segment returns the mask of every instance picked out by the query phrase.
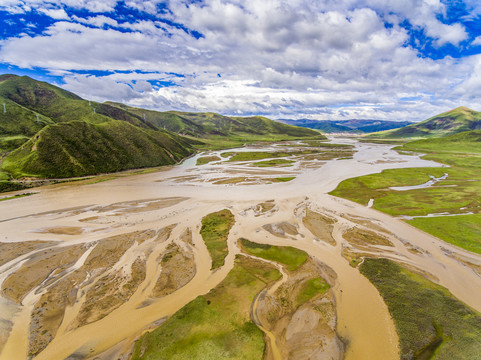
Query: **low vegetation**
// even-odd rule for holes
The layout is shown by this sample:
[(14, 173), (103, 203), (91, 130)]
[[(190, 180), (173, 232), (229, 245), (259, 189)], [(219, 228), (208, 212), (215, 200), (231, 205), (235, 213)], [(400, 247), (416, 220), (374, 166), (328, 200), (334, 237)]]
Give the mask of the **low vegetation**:
[(241, 248), (245, 253), (268, 260), (277, 262), (286, 266), (287, 270), (291, 271), (295, 270), (305, 263), (309, 256), (304, 251), (288, 246), (284, 247), (255, 243), (243, 238), (238, 240)]
[[(433, 214), (433, 216), (408, 220), (411, 224), (440, 238), (455, 245), (481, 254), (481, 229), (479, 225), (481, 210), (481, 156), (481, 131), (477, 130), (458, 134), (438, 139), (428, 139), (411, 142), (397, 148), (401, 151), (415, 151), (427, 153), (423, 158), (450, 165), (443, 168), (419, 168), (386, 170), (379, 174), (375, 174), (349, 179), (342, 182), (331, 194), (342, 197), (367, 205), (370, 199), (374, 199), (374, 208), (391, 215), (422, 216)], [(427, 182), (431, 176), (439, 177), (448, 173), (448, 178), (430, 187), (401, 191), (393, 190), (389, 187), (418, 185)], [(434, 216), (443, 213), (456, 216)]]
[(154, 331), (144, 334), (135, 345), (132, 360), (167, 359), (230, 359), (257, 360), (262, 358), (265, 350), (265, 345), (262, 332), (252, 321), (249, 314), (253, 297), (262, 290), (266, 285), (279, 278), (280, 274), (273, 265), (239, 255), (235, 259), (234, 267), (220, 284), (206, 295), (200, 296), (185, 306)]
[(393, 318), (399, 335), (402, 360), (415, 359), (478, 359), (481, 352), (481, 315), (458, 300), (446, 289), (429, 281), (420, 275), (406, 269), (387, 259), (373, 259), (367, 258), (360, 267), (360, 271), (376, 286), (387, 305)]
[(292, 176), (290, 177), (278, 177), (273, 179), (274, 182), (287, 182), (295, 179), (297, 177)]
[(227, 239), (230, 230), (235, 222), (233, 214), (229, 210), (225, 209), (220, 211), (206, 215), (202, 220), (202, 225), (200, 233), (208, 249), (212, 259), (212, 265), (211, 269), (216, 269), (224, 265), (225, 258), (228, 254)]
[(291, 166), (295, 161), (284, 159), (275, 159), (271, 160), (268, 160), (255, 162), (251, 164), (252, 166), (261, 167), (266, 167), (283, 166), (281, 167)]
[(202, 165), (207, 164), (214, 161), (220, 161), (221, 159), (220, 157), (216, 156), (205, 156), (203, 157), (199, 157), (196, 162), (196, 165)]
[(408, 220), (408, 223), (443, 240), (455, 245), (476, 253), (481, 254), (481, 214), (475, 214), (471, 215), (450, 216), (440, 217), (418, 218), (412, 220)]
[(2, 169), (15, 177), (31, 177), (60, 178), (81, 176), (109, 172), (114, 172), (134, 168), (173, 164), (195, 151), (178, 136), (162, 132), (139, 128), (124, 121), (113, 120), (100, 124), (92, 124), (80, 121), (75, 121), (47, 126), (31, 139), (19, 148), (11, 153), (3, 160)]
[(314, 278), (305, 282), (302, 286), (297, 296), (296, 303), (299, 304), (303, 304), (316, 296), (325, 292), (330, 289), (330, 285), (322, 278)]

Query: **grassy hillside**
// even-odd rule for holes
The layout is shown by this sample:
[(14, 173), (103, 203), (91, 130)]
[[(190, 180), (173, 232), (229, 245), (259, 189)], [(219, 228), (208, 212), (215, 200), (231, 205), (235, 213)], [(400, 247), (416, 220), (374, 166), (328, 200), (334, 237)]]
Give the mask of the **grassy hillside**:
[(391, 130), (377, 133), (367, 136), (374, 138), (414, 138), (418, 137), (423, 138), (447, 136), (466, 131), (481, 129), (481, 113), (470, 109), (466, 107), (459, 107), (450, 111), (437, 115), (419, 123), (410, 125), (399, 129)]
[(279, 136), (300, 138), (301, 137), (317, 137), (321, 136), (318, 132), (277, 122), (261, 116), (243, 117), (234, 117), (226, 116), (214, 113), (203, 113), (181, 112), (175, 111), (161, 112), (137, 108), (117, 103), (109, 102), (108, 104), (117, 107), (135, 115), (143, 119), (159, 128), (182, 134), (199, 138), (220, 137), (232, 137), (241, 136), (245, 137), (249, 135), (258, 136)]
[[(45, 82), (37, 81), (26, 76), (2, 75), (0, 78), (0, 101), (3, 99), (8, 100), (6, 118), (10, 117), (10, 112), (8, 108), (13, 105), (23, 107), (31, 112), (40, 114), (43, 118), (48, 118), (50, 123), (65, 122), (75, 120), (81, 120), (94, 123), (99, 123), (113, 119), (126, 121), (139, 127), (155, 129), (155, 127), (136, 116), (116, 107), (110, 105), (87, 101), (72, 93)], [(21, 129), (10, 128), (9, 133), (13, 133), (18, 134), (22, 133)], [(27, 116), (27, 118), (36, 120), (36, 116)], [(2, 126), (5, 119), (0, 119), (0, 126)], [(44, 120), (43, 125), (47, 125)]]
[(124, 121), (111, 120), (100, 124), (93, 124), (82, 121), (77, 121), (48, 125), (23, 145), (4, 158), (2, 166), (2, 170), (16, 177), (32, 176), (36, 177), (57, 178), (80, 176), (143, 167), (173, 164), (192, 153), (193, 149), (180, 137), (165, 132), (138, 128)]

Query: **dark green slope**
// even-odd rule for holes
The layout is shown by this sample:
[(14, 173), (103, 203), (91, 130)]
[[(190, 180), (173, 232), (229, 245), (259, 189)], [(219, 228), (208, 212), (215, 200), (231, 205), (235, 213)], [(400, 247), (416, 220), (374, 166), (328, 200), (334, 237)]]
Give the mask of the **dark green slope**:
[(466, 107), (459, 107), (452, 110), (435, 116), (419, 123), (410, 125), (399, 129), (391, 130), (369, 135), (368, 138), (404, 138), (419, 137), (423, 138), (447, 136), (466, 131), (481, 129), (481, 113), (470, 109)]
[(134, 168), (173, 164), (192, 153), (193, 149), (181, 137), (165, 132), (139, 128), (123, 121), (112, 120), (101, 124), (93, 124), (82, 121), (75, 121), (56, 124), (47, 126), (22, 146), (9, 154), (3, 161), (2, 170), (9, 173), (15, 177), (24, 177), (29, 176), (51, 178), (71, 177), (117, 171)]

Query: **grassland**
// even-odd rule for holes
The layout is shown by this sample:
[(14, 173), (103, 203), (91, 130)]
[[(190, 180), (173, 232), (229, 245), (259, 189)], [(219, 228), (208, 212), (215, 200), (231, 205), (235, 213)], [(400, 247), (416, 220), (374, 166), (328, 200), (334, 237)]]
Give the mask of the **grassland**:
[(280, 263), (286, 266), (287, 270), (291, 271), (295, 270), (305, 263), (309, 256), (303, 251), (289, 246), (285, 247), (276, 246), (252, 242), (242, 237), (239, 241), (241, 248), (245, 253), (265, 259)]
[(34, 193), (23, 193), (25, 194), (20, 194), (12, 196), (0, 198), (0, 202), (3, 201), (15, 199), (24, 197), (36, 194)]
[[(224, 156), (222, 154), (220, 155), (224, 157), (230, 156), (228, 161), (232, 162), (237, 161), (252, 161), (268, 159), (273, 159), (289, 157), (296, 156), (305, 156), (307, 157), (312, 155), (314, 156), (319, 155), (325, 158), (335, 158), (341, 156), (352, 155), (351, 149), (352, 147), (347, 148), (343, 147), (339, 148), (335, 145), (334, 150), (340, 150), (338, 151), (326, 151), (322, 149), (315, 148), (303, 150), (291, 151), (276, 151), (272, 152), (264, 151), (250, 151), (234, 153), (229, 152)], [(346, 153), (346, 149), (348, 150)]]
[(450, 243), (476, 253), (481, 254), (481, 214), (475, 214), (471, 215), (467, 215), (425, 218), (418, 218), (411, 220), (406, 221), (417, 228), (418, 228)]
[(56, 178), (74, 177), (102, 173), (119, 171), (134, 168), (173, 164), (192, 153), (193, 149), (179, 137), (163, 132), (139, 128), (124, 121), (114, 120), (100, 124), (92, 124), (82, 121), (75, 121), (47, 126), (26, 143), (3, 159), (2, 169), (15, 177), (33, 177)]
[(196, 165), (202, 165), (207, 164), (214, 161), (218, 161), (222, 159), (221, 158), (217, 156), (205, 156), (203, 157), (199, 157), (196, 162)]
[(290, 177), (278, 177), (273, 179), (274, 182), (287, 182), (292, 180), (296, 178), (292, 176)]
[(227, 239), (230, 230), (235, 222), (233, 214), (229, 210), (225, 209), (220, 211), (206, 215), (202, 220), (202, 225), (200, 233), (208, 249), (212, 259), (212, 265), (211, 269), (215, 269), (224, 265), (225, 258), (228, 254)]
[[(481, 131), (471, 131), (439, 139), (428, 139), (411, 142), (397, 148), (400, 151), (415, 151), (427, 153), (423, 158), (440, 162), (450, 166), (443, 168), (423, 168), (386, 170), (379, 174), (368, 175), (343, 181), (331, 194), (349, 199), (364, 205), (368, 203), (370, 198), (374, 199), (374, 208), (392, 215), (421, 216), (444, 213), (461, 215), (447, 217), (435, 216), (424, 218), (417, 218), (408, 221), (413, 225), (446, 241), (468, 250), (481, 253)], [(429, 175), (438, 177), (448, 173), (448, 178), (428, 188), (399, 191), (388, 189), (394, 186), (407, 186), (421, 184), (429, 180)]]
[(330, 285), (322, 278), (314, 278), (305, 282), (302, 286), (297, 296), (296, 301), (297, 304), (302, 304), (308, 301), (318, 295), (321, 294), (330, 289)]
[(272, 160), (268, 160), (255, 162), (251, 164), (253, 166), (260, 167), (264, 167), (283, 166), (281, 167), (291, 166), (295, 161), (284, 159), (274, 159)]
[(401, 355), (401, 360), (416, 359), (444, 359), (448, 360), (465, 359), (478, 359), (481, 352), (481, 315), (458, 300), (446, 289), (429, 281), (423, 277), (408, 270), (387, 259), (365, 259), (359, 270), (375, 285), (386, 303), (393, 318), (400, 339)]
[(265, 346), (262, 331), (251, 321), (249, 312), (254, 296), (259, 292), (269, 283), (278, 279), (281, 275), (274, 266), (257, 260), (237, 255), (234, 267), (220, 284), (206, 295), (198, 297), (180, 310), (154, 331), (144, 334), (136, 344), (133, 353), (132, 360), (175, 359), (230, 359), (257, 360), (263, 357)]

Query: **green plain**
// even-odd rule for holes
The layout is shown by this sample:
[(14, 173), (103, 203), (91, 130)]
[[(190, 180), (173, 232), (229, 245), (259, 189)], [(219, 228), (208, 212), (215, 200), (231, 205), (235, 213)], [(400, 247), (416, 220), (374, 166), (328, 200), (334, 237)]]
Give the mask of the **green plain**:
[[(386, 170), (381, 173), (354, 178), (343, 181), (331, 194), (349, 199), (367, 206), (370, 199), (374, 199), (374, 208), (394, 216), (404, 215), (411, 216), (424, 216), (430, 214), (462, 214), (455, 216), (434, 216), (426, 218), (417, 218), (408, 221), (413, 225), (443, 240), (471, 251), (480, 253), (481, 199), (481, 131), (477, 130), (453, 135), (437, 139), (429, 139), (414, 141), (395, 148), (401, 151), (414, 151), (426, 153), (424, 159), (435, 161), (449, 165), (449, 167), (437, 168), (419, 168)], [(400, 191), (392, 190), (388, 187), (399, 186), (408, 186), (421, 184), (429, 180), (429, 175), (437, 177), (441, 176), (445, 173), (449, 174), (448, 178), (428, 188)]]
[(423, 218), (416, 218), (407, 222), (418, 228), (435, 236), (445, 241), (470, 251), (481, 254), (481, 214), (474, 214), (472, 215), (466, 215)]
[(289, 246), (283, 247), (252, 242), (242, 237), (239, 242), (243, 251), (248, 254), (280, 263), (286, 266), (287, 270), (293, 271), (300, 267), (308, 258), (307, 253), (301, 250)]

